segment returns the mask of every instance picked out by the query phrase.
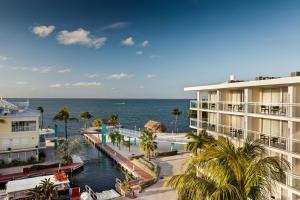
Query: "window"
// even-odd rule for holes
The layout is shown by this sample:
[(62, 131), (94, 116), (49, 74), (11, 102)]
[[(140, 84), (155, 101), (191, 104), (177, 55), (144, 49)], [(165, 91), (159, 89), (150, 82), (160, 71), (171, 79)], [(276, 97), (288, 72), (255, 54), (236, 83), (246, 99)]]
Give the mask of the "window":
[(17, 132), (32, 131), (36, 131), (36, 121), (13, 121), (12, 124), (12, 132)]

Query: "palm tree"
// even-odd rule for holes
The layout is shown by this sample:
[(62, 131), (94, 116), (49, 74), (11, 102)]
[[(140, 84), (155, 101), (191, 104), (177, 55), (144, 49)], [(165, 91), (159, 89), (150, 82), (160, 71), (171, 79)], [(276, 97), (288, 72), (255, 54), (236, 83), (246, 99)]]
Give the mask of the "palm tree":
[(118, 114), (113, 114), (110, 119), (111, 120), (111, 124), (115, 126), (116, 125), (117, 125), (119, 118)]
[(141, 130), (140, 143), (140, 150), (147, 153), (147, 157), (149, 161), (151, 158), (151, 152), (154, 152), (157, 148), (156, 136), (154, 133), (149, 131), (150, 130), (143, 129)]
[(116, 133), (112, 133), (110, 134), (109, 135), (109, 136), (114, 147), (116, 140)]
[(93, 117), (91, 113), (87, 112), (81, 112), (79, 116), (84, 122), (84, 124), (85, 130), (87, 128), (87, 124), (89, 120)]
[(40, 185), (37, 186), (32, 190), (30, 192), (31, 199), (40, 200), (55, 200), (59, 199), (58, 194), (58, 192), (56, 188), (55, 187), (54, 183), (49, 179), (46, 179), (41, 181)]
[(123, 136), (118, 132), (115, 133), (115, 138), (117, 142), (117, 146), (119, 147), (119, 150), (121, 150), (121, 141), (123, 140)]
[(82, 142), (80, 138), (75, 138), (77, 139), (70, 139), (63, 142), (58, 148), (54, 154), (63, 160), (63, 164), (68, 164), (72, 163), (72, 155), (76, 155), (77, 154), (81, 151), (82, 147)]
[(171, 113), (171, 114), (175, 116), (174, 126), (175, 130), (176, 133), (177, 128), (177, 124), (179, 116), (183, 113), (177, 108), (174, 108)]
[(38, 106), (37, 108), (38, 112), (39, 110), (41, 114), (41, 127), (40, 125), (41, 129), (43, 129), (44, 123), (44, 115), (43, 117), (44, 112), (44, 108), (42, 106)]
[(253, 141), (247, 140), (243, 147), (237, 147), (227, 138), (221, 137), (213, 144), (205, 146), (200, 155), (194, 155), (188, 163), (184, 174), (176, 175), (167, 179), (163, 186), (170, 186), (176, 190), (181, 199), (192, 200), (202, 198), (200, 199), (219, 200), (228, 200), (235, 199), (244, 200), (251, 199), (260, 200), (269, 199), (272, 186), (277, 181), (282, 181), (285, 177), (285, 170), (289, 170), (289, 163), (285, 160), (275, 156), (266, 156), (266, 152), (263, 146), (257, 141)]
[(68, 125), (69, 121), (78, 121), (78, 119), (73, 117), (70, 117), (69, 110), (67, 107), (65, 107), (60, 110), (59, 111), (53, 118), (53, 120), (63, 121), (65, 126), (65, 138), (67, 141), (68, 137)]
[(204, 129), (198, 134), (194, 132), (191, 132), (186, 135), (186, 138), (191, 140), (185, 145), (185, 149), (192, 152), (193, 154), (197, 154), (199, 150), (203, 148), (204, 146), (204, 145), (208, 144), (208, 145), (214, 142), (215, 142), (215, 140), (213, 136), (209, 135), (205, 129)]

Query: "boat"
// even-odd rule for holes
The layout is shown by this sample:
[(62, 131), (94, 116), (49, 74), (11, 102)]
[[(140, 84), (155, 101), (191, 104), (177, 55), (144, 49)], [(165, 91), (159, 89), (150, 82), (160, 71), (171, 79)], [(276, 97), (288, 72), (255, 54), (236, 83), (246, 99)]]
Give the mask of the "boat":
[(64, 172), (60, 172), (53, 175), (43, 176), (41, 176), (30, 178), (8, 181), (6, 185), (6, 189), (1, 191), (0, 195), (1, 199), (6, 200), (15, 200), (28, 199), (30, 194), (30, 190), (34, 189), (36, 186), (40, 185), (43, 180), (48, 179), (53, 183), (59, 194), (64, 196), (65, 194), (69, 195), (70, 186), (70, 182), (67, 176)]

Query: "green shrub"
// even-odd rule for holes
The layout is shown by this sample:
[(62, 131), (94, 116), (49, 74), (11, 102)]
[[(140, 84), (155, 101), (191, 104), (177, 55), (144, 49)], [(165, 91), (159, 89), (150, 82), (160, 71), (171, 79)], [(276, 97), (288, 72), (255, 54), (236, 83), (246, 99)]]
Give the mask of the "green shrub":
[(45, 165), (34, 165), (30, 167), (30, 171), (33, 171), (47, 169), (52, 168), (59, 167), (59, 163), (53, 163), (55, 164)]
[(171, 151), (161, 152), (156, 152), (155, 155), (157, 157), (161, 157), (170, 156), (177, 155), (178, 151), (179, 150), (175, 150)]

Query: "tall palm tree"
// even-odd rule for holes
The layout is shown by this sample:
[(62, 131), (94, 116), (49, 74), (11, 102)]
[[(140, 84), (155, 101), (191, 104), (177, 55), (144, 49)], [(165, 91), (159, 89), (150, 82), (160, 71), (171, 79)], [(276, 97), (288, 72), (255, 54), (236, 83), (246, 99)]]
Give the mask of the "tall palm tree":
[(117, 145), (119, 148), (120, 151), (121, 149), (121, 141), (123, 140), (123, 136), (118, 132), (115, 133), (115, 137), (117, 144)]
[(197, 154), (201, 148), (202, 149), (204, 146), (204, 145), (208, 144), (208, 145), (214, 142), (215, 142), (215, 140), (213, 136), (209, 135), (205, 129), (204, 129), (198, 134), (194, 132), (191, 132), (187, 134), (186, 133), (186, 138), (191, 140), (185, 145), (185, 149), (192, 152), (193, 154)]
[(55, 187), (54, 183), (49, 179), (46, 179), (41, 181), (40, 185), (37, 186), (32, 190), (30, 192), (31, 199), (40, 200), (55, 200), (59, 199), (58, 194), (58, 192), (56, 188)]
[(234, 199), (243, 200), (251, 199), (260, 200), (269, 199), (272, 186), (277, 181), (281, 181), (285, 176), (285, 170), (289, 170), (289, 163), (285, 160), (275, 156), (266, 156), (266, 152), (263, 146), (257, 141), (246, 140), (244, 147), (236, 147), (228, 138), (220, 137), (216, 142), (209, 146), (205, 146), (200, 155), (194, 155), (188, 163), (184, 174), (176, 175), (167, 179), (163, 186), (170, 186), (176, 190), (180, 198), (187, 200), (201, 199), (218, 200), (230, 200)]
[(110, 119), (111, 120), (111, 124), (115, 126), (116, 125), (117, 125), (119, 118), (118, 114), (113, 114)]
[(65, 130), (65, 138), (67, 141), (68, 137), (68, 125), (69, 121), (78, 121), (78, 119), (73, 117), (70, 117), (69, 110), (67, 107), (63, 107), (53, 118), (53, 120), (55, 120), (56, 122), (56, 120), (64, 122)]
[(91, 113), (87, 112), (81, 112), (79, 116), (84, 122), (84, 124), (85, 130), (87, 128), (87, 124), (89, 120), (93, 117)]
[(177, 124), (179, 117), (182, 113), (178, 108), (174, 108), (171, 113), (171, 114), (175, 116), (174, 126), (175, 130), (176, 133), (177, 128)]
[(154, 133), (149, 131), (150, 130), (143, 129), (141, 130), (140, 143), (140, 150), (144, 152), (146, 152), (148, 160), (152, 159), (151, 158), (151, 153), (155, 151), (157, 148), (156, 136)]
[(112, 133), (110, 134), (109, 135), (109, 136), (114, 147), (116, 140), (116, 133)]
[(44, 123), (44, 108), (42, 106), (38, 106), (37, 108), (38, 112), (39, 110), (41, 114), (41, 124), (40, 128), (43, 129)]

